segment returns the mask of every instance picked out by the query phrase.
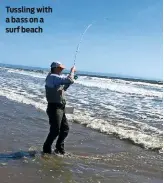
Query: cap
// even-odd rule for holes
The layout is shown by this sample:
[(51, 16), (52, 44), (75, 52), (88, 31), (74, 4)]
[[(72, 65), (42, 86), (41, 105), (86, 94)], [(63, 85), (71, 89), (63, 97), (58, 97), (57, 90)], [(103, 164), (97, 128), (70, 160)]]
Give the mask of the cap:
[(57, 61), (58, 62), (52, 62), (51, 67), (51, 68), (55, 68), (59, 67), (64, 69), (66, 67), (64, 65)]

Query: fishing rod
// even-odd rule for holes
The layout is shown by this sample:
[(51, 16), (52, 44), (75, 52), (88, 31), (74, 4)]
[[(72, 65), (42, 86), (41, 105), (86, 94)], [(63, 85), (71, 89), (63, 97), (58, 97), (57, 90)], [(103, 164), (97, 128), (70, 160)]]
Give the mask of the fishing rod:
[[(87, 31), (92, 25), (93, 24), (89, 24), (84, 31), (81, 36), (81, 38), (77, 46), (76, 51), (74, 57), (74, 67), (76, 63), (76, 61), (77, 55), (79, 51), (80, 45), (82, 41), (84, 36)], [(75, 80), (79, 78), (78, 77), (76, 74), (74, 77)]]
[[(78, 52), (79, 52), (80, 44), (82, 43), (83, 39), (83, 38), (85, 34), (91, 26), (95, 23), (97, 22), (95, 20), (94, 22), (88, 25), (84, 31), (81, 36), (81, 38), (76, 48), (75, 54), (74, 57), (74, 67), (76, 65), (76, 61)], [(78, 76), (76, 75), (75, 74), (74, 79), (78, 79)], [(108, 18), (104, 18), (104, 20), (108, 20)]]
[(92, 25), (93, 24), (89, 24), (84, 31), (81, 36), (80, 42), (78, 43), (75, 54), (74, 59), (74, 67), (76, 63), (76, 61), (77, 56), (80, 46), (80, 45), (82, 41), (84, 36), (87, 31)]

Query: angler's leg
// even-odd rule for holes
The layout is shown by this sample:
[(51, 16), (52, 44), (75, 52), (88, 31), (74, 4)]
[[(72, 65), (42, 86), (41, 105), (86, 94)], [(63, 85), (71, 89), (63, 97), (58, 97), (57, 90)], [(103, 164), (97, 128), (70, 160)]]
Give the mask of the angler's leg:
[(51, 147), (54, 141), (59, 134), (61, 122), (63, 117), (63, 110), (60, 109), (53, 106), (49, 107), (48, 107), (47, 111), (48, 117), (49, 115), (50, 131), (44, 144), (43, 148), (43, 152), (46, 153), (51, 153)]
[(56, 150), (60, 152), (62, 154), (64, 154), (65, 153), (64, 148), (64, 141), (67, 136), (69, 131), (69, 127), (67, 119), (65, 114), (64, 113), (62, 120), (60, 130), (59, 136), (56, 144)]

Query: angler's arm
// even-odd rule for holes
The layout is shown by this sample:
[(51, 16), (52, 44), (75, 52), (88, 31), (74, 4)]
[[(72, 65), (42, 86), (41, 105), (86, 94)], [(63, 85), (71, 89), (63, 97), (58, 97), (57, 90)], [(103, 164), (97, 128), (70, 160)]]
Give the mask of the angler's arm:
[(71, 70), (68, 76), (64, 77), (63, 76), (63, 80), (66, 80), (62, 83), (64, 86), (64, 88), (62, 88), (66, 91), (69, 87), (70, 85), (74, 83), (74, 77), (75, 67), (74, 65), (71, 69)]
[(68, 76), (66, 77), (68, 78), (73, 82), (69, 84), (65, 84), (63, 89), (66, 91), (70, 86), (70, 85), (74, 83), (74, 77), (75, 67), (74, 65), (71, 69), (71, 70)]

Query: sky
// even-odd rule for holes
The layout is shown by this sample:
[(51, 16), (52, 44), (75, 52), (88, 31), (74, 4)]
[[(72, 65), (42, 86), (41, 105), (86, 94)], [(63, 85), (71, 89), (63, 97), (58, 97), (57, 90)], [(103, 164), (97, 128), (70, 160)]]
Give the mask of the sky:
[[(0, 17), (0, 63), (22, 65), (48, 68), (52, 62), (57, 60), (61, 62), (69, 69), (73, 64), (75, 52), (81, 36), (84, 31), (89, 24), (93, 23), (84, 36), (80, 46), (76, 61), (76, 69), (79, 71), (84, 71), (108, 73), (126, 75), (136, 77), (140, 77), (148, 79), (162, 79), (162, 0), (42, 0), (38, 1), (26, 0), (1, 0), (0, 7), (1, 16)], [(22, 6), (39, 8), (37, 7), (50, 6), (53, 8), (53, 12), (48, 14), (7, 14), (6, 10), (6, 6), (17, 8)], [(45, 22), (41, 24), (14, 24), (5, 22), (6, 18), (11, 16), (16, 17), (36, 17), (40, 18), (43, 17)], [(18, 25), (26, 27), (36, 27), (41, 26), (44, 30), (42, 34), (16, 33), (9, 34), (5, 33), (5, 28), (13, 27), (17, 27)]]

